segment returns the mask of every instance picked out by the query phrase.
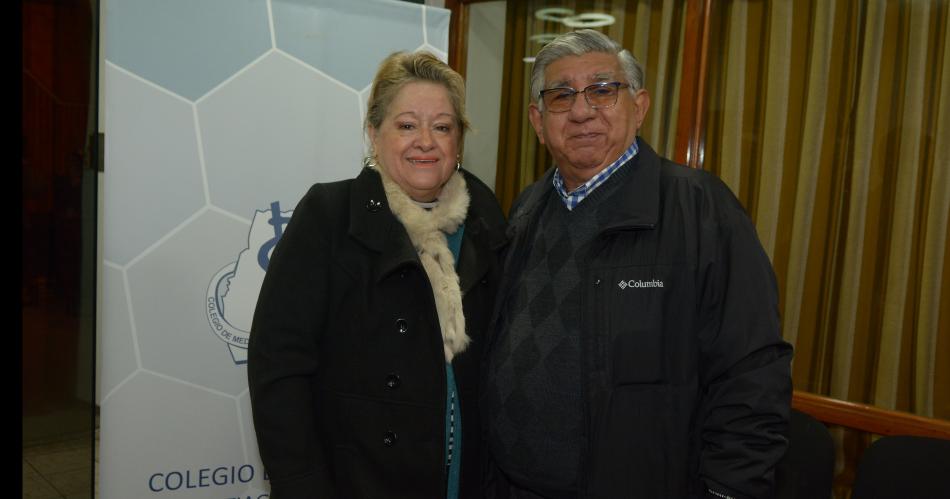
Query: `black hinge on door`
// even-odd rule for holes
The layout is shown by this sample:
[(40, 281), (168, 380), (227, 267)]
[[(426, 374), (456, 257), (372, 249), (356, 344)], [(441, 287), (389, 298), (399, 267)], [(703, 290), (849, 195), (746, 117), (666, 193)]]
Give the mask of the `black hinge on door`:
[(88, 161), (85, 166), (86, 168), (93, 169), (99, 172), (104, 172), (104, 133), (99, 132), (89, 137), (89, 152)]

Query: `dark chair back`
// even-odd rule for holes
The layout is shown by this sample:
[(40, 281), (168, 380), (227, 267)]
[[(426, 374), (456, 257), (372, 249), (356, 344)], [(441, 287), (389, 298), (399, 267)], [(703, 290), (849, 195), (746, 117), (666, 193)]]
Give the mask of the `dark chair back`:
[(872, 443), (864, 452), (859, 461), (852, 491), (852, 499), (929, 499), (950, 498), (950, 440), (913, 436), (884, 436)]
[(827, 499), (831, 498), (835, 456), (833, 439), (824, 424), (805, 413), (791, 409), (788, 435), (789, 445), (786, 453), (776, 466), (775, 476), (776, 484), (776, 499)]

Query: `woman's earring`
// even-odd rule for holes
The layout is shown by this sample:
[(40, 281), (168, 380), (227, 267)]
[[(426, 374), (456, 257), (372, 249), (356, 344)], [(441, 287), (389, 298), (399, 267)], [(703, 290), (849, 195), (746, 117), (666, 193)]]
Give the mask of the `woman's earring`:
[(365, 156), (363, 159), (363, 166), (365, 167), (374, 168), (378, 166), (375, 156)]
[(457, 172), (460, 171), (461, 165), (460, 160), (457, 160), (456, 165), (456, 170)]

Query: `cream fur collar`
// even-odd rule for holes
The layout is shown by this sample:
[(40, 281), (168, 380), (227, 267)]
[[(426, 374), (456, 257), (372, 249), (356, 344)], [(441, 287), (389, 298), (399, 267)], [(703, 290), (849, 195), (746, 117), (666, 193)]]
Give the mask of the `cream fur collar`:
[(391, 210), (405, 228), (430, 281), (434, 296), (442, 334), (445, 359), (450, 363), (456, 354), (461, 353), (468, 346), (470, 339), (466, 333), (459, 278), (455, 270), (455, 260), (447, 244), (446, 233), (454, 233), (464, 220), (468, 210), (470, 199), (465, 180), (460, 172), (454, 173), (442, 188), (437, 206), (429, 210), (420, 207), (387, 175), (383, 168), (377, 165), (369, 166), (379, 172)]

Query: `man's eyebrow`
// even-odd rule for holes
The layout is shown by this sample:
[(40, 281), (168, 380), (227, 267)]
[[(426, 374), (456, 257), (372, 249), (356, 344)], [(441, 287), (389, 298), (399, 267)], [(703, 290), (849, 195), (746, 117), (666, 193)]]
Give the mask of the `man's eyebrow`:
[[(605, 71), (607, 72), (594, 73), (591, 78), (592, 81), (609, 81), (613, 80), (614, 76), (614, 71)], [(569, 80), (563, 79), (559, 80), (555, 80), (551, 82), (548, 82), (545, 88), (551, 89), (549, 88), (567, 87), (572, 88)]]

